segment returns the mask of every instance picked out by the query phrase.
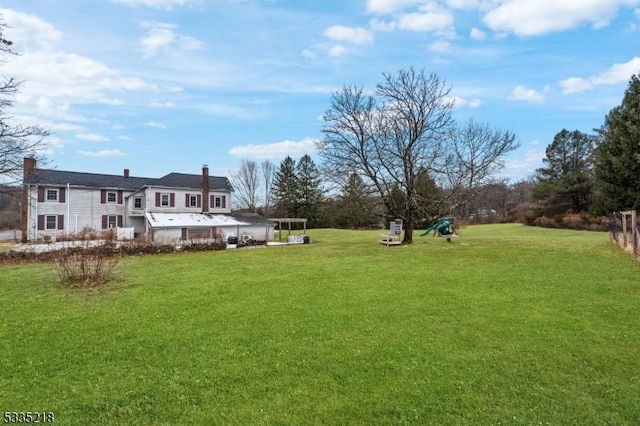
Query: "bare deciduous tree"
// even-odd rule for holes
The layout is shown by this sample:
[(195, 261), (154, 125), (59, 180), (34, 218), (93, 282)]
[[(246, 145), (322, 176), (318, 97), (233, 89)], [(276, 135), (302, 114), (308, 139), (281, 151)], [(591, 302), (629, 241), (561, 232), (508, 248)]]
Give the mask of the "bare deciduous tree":
[(242, 159), (241, 165), (239, 169), (231, 175), (231, 179), (235, 192), (234, 199), (242, 209), (246, 209), (250, 212), (255, 212), (259, 197), (258, 192), (260, 183), (259, 176), (259, 168), (256, 162), (251, 160)]
[[(43, 137), (48, 136), (49, 132), (38, 126), (15, 123), (15, 119), (6, 110), (14, 105), (13, 98), (18, 91), (21, 83), (14, 78), (2, 76), (0, 80), (0, 181), (7, 183), (17, 183), (21, 177), (24, 156), (30, 156), (41, 160), (40, 155), (46, 145)], [(4, 38), (3, 31), (7, 26), (0, 22), (0, 54), (12, 55), (16, 53), (11, 50), (12, 42)]]
[(264, 216), (267, 217), (270, 212), (271, 202), (270, 204), (272, 187), (275, 173), (275, 164), (268, 160), (264, 160), (261, 164), (260, 168), (261, 168), (263, 182), (264, 196)]
[(332, 95), (331, 107), (324, 115), (324, 139), (318, 142), (317, 147), (326, 171), (335, 177), (348, 176), (355, 172), (374, 188), (383, 201), (388, 212), (405, 221), (405, 232), (403, 243), (411, 243), (415, 224), (431, 211), (445, 209), (440, 198), (433, 200), (437, 205), (428, 205), (420, 194), (420, 178), (426, 174), (447, 189), (447, 194), (460, 194), (462, 188), (471, 188), (484, 182), (501, 167), (500, 158), (517, 146), (513, 134), (494, 131), (472, 123), (458, 132), (452, 117), (453, 101), (450, 95), (450, 88), (435, 74), (409, 68), (394, 75), (383, 74), (384, 80), (378, 85), (373, 95), (365, 95), (361, 87), (347, 86)]

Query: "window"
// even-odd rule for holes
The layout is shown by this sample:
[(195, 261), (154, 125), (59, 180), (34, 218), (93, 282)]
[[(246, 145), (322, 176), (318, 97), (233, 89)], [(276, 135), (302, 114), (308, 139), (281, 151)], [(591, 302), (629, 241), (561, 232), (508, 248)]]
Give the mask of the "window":
[(226, 208), (226, 196), (224, 195), (220, 196), (215, 196), (213, 199), (213, 207), (216, 208)]
[(56, 189), (47, 189), (46, 194), (46, 200), (49, 201), (58, 201), (58, 190)]
[(189, 200), (189, 206), (192, 207), (198, 207), (197, 198), (197, 196), (195, 195), (190, 195)]
[(155, 192), (155, 207), (175, 207), (175, 193), (167, 193)]
[(47, 215), (46, 218), (46, 225), (45, 229), (48, 230), (56, 230), (57, 228), (58, 220), (58, 216), (54, 215)]
[(107, 202), (110, 203), (116, 203), (117, 201), (117, 193), (115, 192), (107, 192)]
[(142, 209), (142, 197), (134, 197), (133, 202), (133, 208), (136, 209)]
[(116, 228), (117, 226), (117, 215), (111, 215), (107, 216), (107, 228)]

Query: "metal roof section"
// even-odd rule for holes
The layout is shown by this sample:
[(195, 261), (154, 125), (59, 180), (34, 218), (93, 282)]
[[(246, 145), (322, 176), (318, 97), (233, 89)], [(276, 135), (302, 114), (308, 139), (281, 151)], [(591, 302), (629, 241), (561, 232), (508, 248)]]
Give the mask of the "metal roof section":
[(211, 227), (236, 226), (248, 226), (251, 224), (240, 221), (229, 215), (204, 213), (153, 213), (147, 212), (145, 215), (149, 223), (152, 228), (171, 228), (175, 227), (186, 228)]

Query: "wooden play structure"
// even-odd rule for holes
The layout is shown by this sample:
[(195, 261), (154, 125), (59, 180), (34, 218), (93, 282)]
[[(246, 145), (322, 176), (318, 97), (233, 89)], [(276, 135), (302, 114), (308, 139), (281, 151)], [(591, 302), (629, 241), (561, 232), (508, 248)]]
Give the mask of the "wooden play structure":
[(380, 234), (378, 241), (381, 244), (388, 246), (395, 245), (399, 245), (402, 243), (403, 235), (403, 223), (402, 219), (397, 219), (390, 222), (390, 227), (388, 233)]

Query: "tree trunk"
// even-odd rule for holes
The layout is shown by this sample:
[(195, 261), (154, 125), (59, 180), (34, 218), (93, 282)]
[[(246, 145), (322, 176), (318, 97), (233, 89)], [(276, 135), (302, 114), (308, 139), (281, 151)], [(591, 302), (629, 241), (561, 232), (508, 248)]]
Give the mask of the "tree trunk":
[(413, 238), (414, 223), (413, 219), (410, 218), (405, 220), (405, 229), (402, 244), (412, 244), (413, 242)]

